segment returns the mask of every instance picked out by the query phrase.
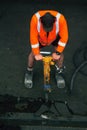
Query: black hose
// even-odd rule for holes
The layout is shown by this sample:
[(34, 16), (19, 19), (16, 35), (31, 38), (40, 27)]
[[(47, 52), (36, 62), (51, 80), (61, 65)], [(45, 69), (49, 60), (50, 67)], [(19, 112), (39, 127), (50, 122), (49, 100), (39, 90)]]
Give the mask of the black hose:
[(79, 65), (79, 66), (75, 71), (72, 77), (70, 87), (70, 91), (72, 91), (74, 84), (74, 83), (76, 76), (80, 69), (82, 69), (87, 63), (87, 61), (84, 61), (83, 63)]
[[(76, 69), (81, 65), (79, 64), (81, 64), (86, 61), (87, 61), (87, 43), (83, 43), (75, 52), (73, 56), (73, 63)], [(84, 68), (87, 66), (83, 66), (85, 67), (82, 67), (79, 71), (82, 75), (87, 76), (87, 68)]]
[(86, 72), (87, 69), (85, 69), (87, 62), (87, 43), (83, 43), (76, 51), (73, 56), (73, 62), (76, 69), (73, 74), (71, 79), (70, 88), (70, 93), (72, 90), (74, 85), (75, 79), (77, 75), (78, 71), (79, 72), (84, 75), (87, 76), (87, 70)]

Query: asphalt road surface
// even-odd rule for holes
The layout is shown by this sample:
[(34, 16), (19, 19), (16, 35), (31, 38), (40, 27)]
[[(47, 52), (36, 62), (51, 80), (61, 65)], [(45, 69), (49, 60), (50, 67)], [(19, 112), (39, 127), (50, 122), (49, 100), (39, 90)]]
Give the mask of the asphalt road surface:
[[(68, 0), (67, 3), (50, 1), (51, 2), (41, 1), (29, 1), (31, 2), (25, 1), (26, 2), (14, 1), (16, 2), (11, 2), (1, 3), (0, 6), (0, 95), (3, 96), (9, 95), (15, 97), (26, 97), (33, 98), (44, 97), (43, 82), (43, 65), (41, 61), (35, 62), (34, 69), (34, 84), (32, 89), (29, 89), (25, 88), (24, 83), (24, 76), (27, 65), (27, 58), (31, 48), (29, 42), (29, 24), (31, 16), (37, 11), (43, 9), (53, 9), (58, 11), (61, 13), (63, 13), (67, 20), (69, 31), (69, 40), (67, 45), (64, 51), (65, 58), (64, 63), (66, 67), (65, 73), (64, 74), (66, 82), (66, 88), (62, 89), (57, 88), (56, 83), (54, 76), (54, 67), (52, 67), (51, 72), (51, 81), (52, 91), (49, 98), (53, 100), (58, 99), (56, 100), (68, 101), (70, 105), (70, 106), (74, 111), (77, 114), (87, 115), (87, 73), (86, 75), (87, 70), (86, 63), (83, 67), (82, 71), (76, 72), (76, 74), (73, 80), (73, 85), (72, 89), (71, 94), (69, 92), (73, 75), (76, 69), (75, 62), (77, 65), (77, 67), (82, 64), (85, 59), (86, 61), (87, 55), (87, 5), (86, 1), (81, 2), (77, 1), (78, 2), (72, 1), (70, 4)], [(52, 46), (44, 48), (47, 50), (52, 51)]]

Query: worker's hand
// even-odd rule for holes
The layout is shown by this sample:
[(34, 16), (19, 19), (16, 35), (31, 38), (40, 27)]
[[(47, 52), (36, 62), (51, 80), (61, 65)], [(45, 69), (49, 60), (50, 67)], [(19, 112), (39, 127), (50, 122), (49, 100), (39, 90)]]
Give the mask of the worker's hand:
[(38, 55), (35, 55), (35, 60), (42, 60), (43, 58), (44, 57), (40, 54), (36, 54)]
[(60, 55), (59, 55), (55, 53), (53, 53), (52, 56), (53, 60), (59, 60), (60, 59)]

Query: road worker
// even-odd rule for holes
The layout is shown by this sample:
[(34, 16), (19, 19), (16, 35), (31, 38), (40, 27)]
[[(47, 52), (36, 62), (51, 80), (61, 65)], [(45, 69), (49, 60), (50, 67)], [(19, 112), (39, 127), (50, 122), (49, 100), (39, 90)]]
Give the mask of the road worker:
[(33, 14), (33, 15), (30, 21), (30, 38), (31, 52), (29, 53), (28, 60), (27, 70), (25, 75), (25, 79), (29, 81), (28, 83), (31, 83), (31, 85), (27, 85), (27, 88), (32, 88), (32, 84), (33, 72), (34, 63), (35, 59), (37, 61), (42, 60), (43, 56), (40, 52), (40, 49), (44, 47), (52, 45), (53, 46), (55, 51), (52, 53), (52, 57), (53, 59), (56, 63), (58, 72), (62, 72), (63, 68), (64, 55), (63, 53), (65, 48), (68, 41), (68, 28), (66, 19), (63, 14), (59, 13), (58, 11), (52, 10), (41, 10)]

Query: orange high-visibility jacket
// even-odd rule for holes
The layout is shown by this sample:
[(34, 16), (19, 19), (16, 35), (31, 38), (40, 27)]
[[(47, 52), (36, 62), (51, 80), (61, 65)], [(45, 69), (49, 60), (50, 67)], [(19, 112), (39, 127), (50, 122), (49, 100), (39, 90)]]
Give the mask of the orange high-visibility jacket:
[[(64, 16), (58, 12), (57, 11), (49, 10), (43, 10), (36, 12), (32, 17), (30, 23), (30, 42), (32, 50), (35, 56), (36, 55), (40, 53), (39, 44), (40, 43), (44, 46), (50, 45), (56, 38), (59, 34), (60, 38), (58, 42), (58, 46), (56, 47), (56, 51), (60, 52), (61, 53), (62, 53), (67, 43), (68, 39), (68, 29), (66, 20)], [(54, 16), (56, 17), (56, 20), (54, 24), (53, 23), (53, 27), (52, 31), (49, 32), (49, 36), (47, 38), (47, 34), (45, 30), (44, 30), (42, 25), (40, 21), (40, 17), (44, 15), (46, 13), (49, 12)]]

